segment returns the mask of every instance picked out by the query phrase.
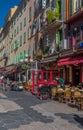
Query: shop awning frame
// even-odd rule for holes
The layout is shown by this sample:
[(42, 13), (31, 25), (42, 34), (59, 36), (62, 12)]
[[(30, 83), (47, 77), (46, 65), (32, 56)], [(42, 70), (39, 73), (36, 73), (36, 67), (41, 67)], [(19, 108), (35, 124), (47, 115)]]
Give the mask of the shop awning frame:
[(57, 65), (60, 66), (71, 65), (83, 63), (83, 57), (75, 57), (77, 58), (72, 58), (66, 59), (68, 58), (60, 59), (57, 63)]

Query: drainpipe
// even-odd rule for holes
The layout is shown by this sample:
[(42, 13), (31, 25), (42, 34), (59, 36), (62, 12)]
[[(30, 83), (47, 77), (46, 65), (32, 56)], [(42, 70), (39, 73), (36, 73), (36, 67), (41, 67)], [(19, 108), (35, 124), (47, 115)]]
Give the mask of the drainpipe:
[(64, 46), (65, 33), (64, 35), (64, 33), (65, 25), (64, 27), (65, 15), (65, 11), (66, 13), (65, 8), (65, 4), (66, 6), (65, 2), (66, 4), (65, 0), (62, 0), (62, 5), (61, 3), (62, 7), (61, 6), (62, 14), (62, 32), (63, 36), (62, 37), (62, 42)]

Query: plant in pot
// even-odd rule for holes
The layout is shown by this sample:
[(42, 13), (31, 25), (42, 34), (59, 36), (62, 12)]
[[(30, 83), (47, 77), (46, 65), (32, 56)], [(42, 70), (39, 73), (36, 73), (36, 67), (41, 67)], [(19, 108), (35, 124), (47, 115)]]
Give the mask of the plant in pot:
[(55, 20), (56, 20), (56, 18), (58, 15), (58, 13), (52, 10), (48, 10), (50, 11), (47, 11), (47, 20), (48, 24), (49, 24)]

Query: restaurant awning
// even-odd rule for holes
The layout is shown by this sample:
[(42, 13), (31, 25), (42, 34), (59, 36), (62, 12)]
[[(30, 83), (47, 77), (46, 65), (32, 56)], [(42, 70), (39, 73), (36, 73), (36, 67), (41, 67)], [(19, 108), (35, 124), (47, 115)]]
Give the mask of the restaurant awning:
[(83, 63), (83, 57), (77, 57), (73, 58), (68, 58), (60, 59), (57, 64), (58, 66), (71, 65)]
[(83, 16), (83, 8), (79, 8), (81, 9), (76, 13), (75, 13), (64, 23), (70, 23), (77, 20)]
[(13, 65), (6, 66), (2, 68), (0, 68), (0, 72), (2, 72), (4, 74), (9, 74), (13, 73), (17, 71), (16, 66), (12, 64)]
[(9, 75), (7, 74), (11, 74), (16, 72), (18, 71), (14, 68), (15, 69), (9, 69), (4, 72), (4, 74)]

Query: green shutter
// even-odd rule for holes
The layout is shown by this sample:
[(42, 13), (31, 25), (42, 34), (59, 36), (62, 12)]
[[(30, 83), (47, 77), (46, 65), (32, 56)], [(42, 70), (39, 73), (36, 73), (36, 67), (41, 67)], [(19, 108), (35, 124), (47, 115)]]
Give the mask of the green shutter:
[(26, 51), (24, 49), (24, 60), (26, 57)]
[(69, 5), (69, 11), (70, 17), (72, 14), (72, 7), (73, 9), (72, 4), (72, 0), (70, 0)]
[(26, 43), (26, 31), (24, 34), (24, 43)]
[(22, 44), (22, 36), (20, 36), (20, 47)]
[(83, 0), (81, 0), (81, 8), (83, 5)]
[(24, 19), (24, 26), (26, 26), (26, 16)]
[(60, 5), (58, 1), (56, 3), (56, 16), (59, 20), (60, 10)]

